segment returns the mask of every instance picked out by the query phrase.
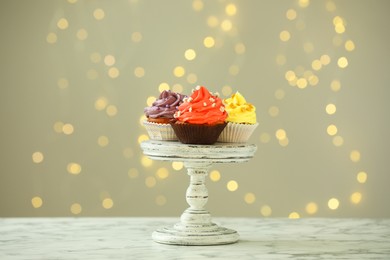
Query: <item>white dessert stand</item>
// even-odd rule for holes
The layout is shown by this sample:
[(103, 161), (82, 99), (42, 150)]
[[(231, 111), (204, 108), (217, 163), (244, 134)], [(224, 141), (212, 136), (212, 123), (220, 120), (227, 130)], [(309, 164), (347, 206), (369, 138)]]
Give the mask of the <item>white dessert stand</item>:
[(237, 242), (239, 238), (239, 234), (234, 230), (218, 226), (211, 222), (211, 215), (205, 208), (208, 198), (208, 191), (205, 185), (205, 179), (208, 173), (208, 169), (215, 163), (236, 163), (249, 161), (253, 157), (257, 147), (253, 144), (217, 143), (213, 145), (189, 145), (171, 141), (159, 141), (149, 140), (141, 143), (141, 147), (145, 155), (154, 160), (173, 161), (181, 161), (187, 169), (190, 180), (190, 184), (186, 192), (186, 200), (190, 207), (185, 210), (180, 219), (180, 222), (171, 227), (166, 227), (153, 232), (152, 237), (155, 242), (166, 244), (181, 245), (213, 245), (228, 244)]

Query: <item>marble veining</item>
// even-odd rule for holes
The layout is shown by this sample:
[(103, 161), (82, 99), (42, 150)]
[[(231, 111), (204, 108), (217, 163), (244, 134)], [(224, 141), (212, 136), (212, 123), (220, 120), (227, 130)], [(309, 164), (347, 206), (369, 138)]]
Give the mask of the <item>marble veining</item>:
[(325, 259), (390, 259), (390, 219), (356, 219), (312, 218), (300, 219), (270, 218), (216, 218), (212, 221), (223, 226), (228, 226), (238, 231), (240, 235), (240, 241), (234, 244), (213, 246), (180, 246), (155, 243), (151, 237), (152, 232), (159, 227), (173, 225), (177, 222), (179, 218), (2, 218), (0, 222), (0, 259), (151, 259)]

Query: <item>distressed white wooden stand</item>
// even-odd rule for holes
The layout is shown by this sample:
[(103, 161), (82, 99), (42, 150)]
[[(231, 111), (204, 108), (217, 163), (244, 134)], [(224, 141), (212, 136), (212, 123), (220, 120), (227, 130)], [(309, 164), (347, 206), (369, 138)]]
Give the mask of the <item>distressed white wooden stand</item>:
[(254, 144), (217, 143), (213, 145), (190, 145), (169, 141), (159, 141), (149, 140), (141, 143), (141, 147), (145, 155), (155, 160), (178, 161), (183, 162), (190, 178), (190, 184), (186, 192), (186, 200), (190, 207), (185, 210), (180, 219), (180, 222), (171, 227), (166, 227), (155, 231), (152, 235), (153, 240), (159, 243), (179, 245), (213, 245), (234, 243), (238, 241), (239, 237), (238, 233), (234, 230), (218, 226), (211, 221), (211, 215), (205, 208), (208, 198), (208, 192), (205, 184), (205, 180), (208, 173), (208, 169), (215, 163), (232, 163), (245, 162), (252, 158), (257, 148)]

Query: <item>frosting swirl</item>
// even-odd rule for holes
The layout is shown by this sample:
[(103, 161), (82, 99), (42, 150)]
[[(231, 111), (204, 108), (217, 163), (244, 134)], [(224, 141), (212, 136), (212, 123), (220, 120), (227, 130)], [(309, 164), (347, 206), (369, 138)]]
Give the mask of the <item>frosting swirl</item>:
[(224, 100), (225, 107), (228, 114), (228, 116), (226, 120), (227, 122), (240, 123), (255, 124), (256, 122), (256, 108), (251, 103), (247, 103), (244, 97), (238, 92), (238, 91), (229, 98)]
[(158, 99), (152, 103), (152, 106), (144, 108), (144, 112), (147, 117), (154, 118), (167, 118), (172, 119), (174, 118), (174, 114), (177, 110), (178, 106), (183, 102), (184, 95), (178, 93), (172, 92), (169, 90), (164, 90), (164, 91), (160, 93), (160, 95)]
[(178, 110), (175, 114), (175, 118), (179, 121), (188, 123), (193, 124), (206, 124), (211, 125), (224, 123), (227, 116), (224, 105), (221, 100), (218, 96), (213, 94), (207, 90), (204, 86), (197, 86), (195, 90), (190, 97), (184, 99), (184, 102), (179, 106)]

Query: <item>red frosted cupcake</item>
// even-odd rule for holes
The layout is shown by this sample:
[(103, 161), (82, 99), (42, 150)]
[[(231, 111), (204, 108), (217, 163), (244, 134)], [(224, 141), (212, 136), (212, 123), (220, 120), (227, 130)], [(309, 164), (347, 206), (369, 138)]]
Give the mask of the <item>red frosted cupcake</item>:
[(225, 121), (227, 116), (222, 100), (217, 95), (212, 93), (203, 86), (197, 86), (190, 97), (182, 99), (184, 102), (178, 107), (178, 111), (174, 115), (176, 122), (171, 123), (173, 129), (180, 142), (187, 144), (212, 144), (216, 142), (220, 134), (226, 125)]

